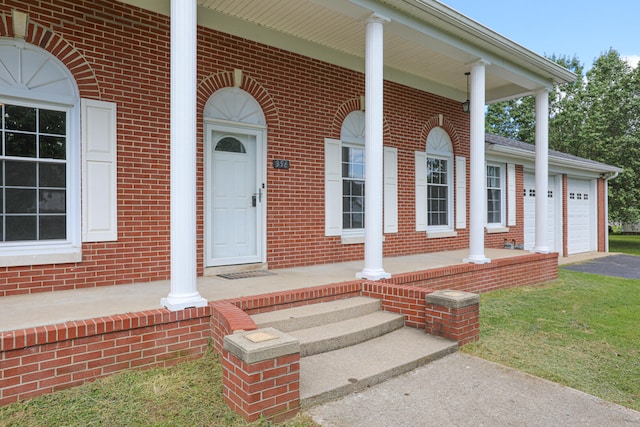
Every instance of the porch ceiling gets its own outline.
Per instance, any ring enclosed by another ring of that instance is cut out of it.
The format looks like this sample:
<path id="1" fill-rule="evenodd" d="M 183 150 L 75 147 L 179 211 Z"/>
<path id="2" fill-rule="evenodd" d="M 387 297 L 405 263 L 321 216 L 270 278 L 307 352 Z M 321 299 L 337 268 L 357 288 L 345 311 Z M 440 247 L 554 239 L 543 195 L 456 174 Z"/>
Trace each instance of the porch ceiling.
<path id="1" fill-rule="evenodd" d="M 461 101 L 467 99 L 466 73 L 472 62 L 482 59 L 488 63 L 486 75 L 486 98 L 488 103 L 524 95 L 557 82 L 573 81 L 573 74 L 542 57 L 511 41 L 437 1 L 431 0 L 198 0 L 198 24 L 359 71 L 364 71 L 365 21 L 374 12 L 389 19 L 390 23 L 385 24 L 384 45 L 385 79 Z M 122 0 L 120 1 L 169 15 L 169 0 Z"/>

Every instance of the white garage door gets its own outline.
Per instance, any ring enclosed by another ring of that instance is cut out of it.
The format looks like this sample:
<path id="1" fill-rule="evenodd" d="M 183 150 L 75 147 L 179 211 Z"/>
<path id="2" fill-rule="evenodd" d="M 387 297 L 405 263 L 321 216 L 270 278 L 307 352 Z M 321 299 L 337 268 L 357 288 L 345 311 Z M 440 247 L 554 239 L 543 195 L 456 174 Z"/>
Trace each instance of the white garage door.
<path id="1" fill-rule="evenodd" d="M 567 232 L 567 249 L 569 254 L 573 254 L 595 250 L 596 234 L 596 227 L 595 223 L 596 217 L 594 209 L 596 196 L 592 192 L 592 186 L 590 181 L 578 179 L 569 178 L 567 184 L 568 199 L 567 206 L 568 219 Z"/>
<path id="2" fill-rule="evenodd" d="M 523 200 L 524 216 L 524 249 L 529 250 L 533 249 L 535 242 L 535 200 L 536 196 L 535 185 L 535 175 L 524 173 L 524 196 Z M 555 177 L 550 175 L 548 184 L 547 221 L 547 242 L 548 246 L 551 251 L 557 251 L 556 244 L 556 225 L 555 217 L 557 196 L 555 193 Z"/>

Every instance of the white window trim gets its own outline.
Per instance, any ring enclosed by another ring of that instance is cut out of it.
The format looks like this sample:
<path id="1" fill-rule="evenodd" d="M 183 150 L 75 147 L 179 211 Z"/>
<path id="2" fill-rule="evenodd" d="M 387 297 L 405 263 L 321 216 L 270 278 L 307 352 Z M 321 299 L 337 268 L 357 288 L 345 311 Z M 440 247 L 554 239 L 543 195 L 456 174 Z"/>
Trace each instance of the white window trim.
<path id="1" fill-rule="evenodd" d="M 509 230 L 506 226 L 506 186 L 506 164 L 487 162 L 485 169 L 485 175 L 487 166 L 498 167 L 500 172 L 500 205 L 501 209 L 500 214 L 501 217 L 500 222 L 490 223 L 488 221 L 488 201 L 486 194 L 487 187 L 485 182 L 485 221 L 487 233 L 493 233 L 508 232 Z"/>
<path id="2" fill-rule="evenodd" d="M 66 216 L 67 238 L 63 241 L 4 242 L 0 242 L 0 267 L 4 267 L 78 262 L 82 261 L 80 207 L 80 166 L 79 105 L 58 105 L 53 103 L 36 100 L 21 100 L 2 97 L 0 101 L 16 105 L 31 106 L 41 108 L 63 109 L 67 111 L 67 151 L 66 160 L 67 178 L 66 195 L 67 199 Z"/>
<path id="3" fill-rule="evenodd" d="M 428 225 L 428 188 L 429 184 L 427 179 L 426 187 L 427 193 L 426 195 L 427 199 L 427 235 L 442 237 L 448 237 L 454 235 L 456 235 L 454 231 L 453 199 L 454 195 L 453 193 L 454 179 L 454 167 L 453 163 L 454 161 L 453 152 L 448 155 L 427 153 L 425 160 L 432 158 L 447 161 L 447 220 L 448 224 L 444 226 L 442 225 L 432 226 Z"/>

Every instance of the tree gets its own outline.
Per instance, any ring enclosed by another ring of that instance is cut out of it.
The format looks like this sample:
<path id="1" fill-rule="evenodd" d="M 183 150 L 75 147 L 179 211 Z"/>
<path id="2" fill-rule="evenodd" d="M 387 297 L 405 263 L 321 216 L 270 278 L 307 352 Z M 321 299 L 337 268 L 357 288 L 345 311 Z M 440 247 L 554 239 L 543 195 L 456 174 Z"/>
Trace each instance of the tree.
<path id="1" fill-rule="evenodd" d="M 611 49 L 598 57 L 584 77 L 583 67 L 577 58 L 554 57 L 549 58 L 577 74 L 577 81 L 555 87 L 550 95 L 549 148 L 624 168 L 620 176 L 610 182 L 609 202 L 610 220 L 635 223 L 640 220 L 640 104 L 640 70 L 632 68 L 622 59 L 617 51 Z M 487 112 L 486 131 L 530 143 L 535 143 L 535 102 L 533 96 L 490 105 Z"/>

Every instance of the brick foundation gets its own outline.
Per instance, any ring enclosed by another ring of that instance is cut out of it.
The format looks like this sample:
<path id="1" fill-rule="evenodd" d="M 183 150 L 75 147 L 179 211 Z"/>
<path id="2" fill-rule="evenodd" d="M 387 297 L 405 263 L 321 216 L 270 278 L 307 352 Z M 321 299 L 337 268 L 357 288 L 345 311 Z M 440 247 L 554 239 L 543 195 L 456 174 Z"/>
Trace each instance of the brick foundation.
<path id="1" fill-rule="evenodd" d="M 0 333 L 1 370 L 0 377 L 0 406 L 36 396 L 72 387 L 114 373 L 131 368 L 167 366 L 202 356 L 206 350 L 211 333 L 210 324 L 211 311 L 208 307 L 174 312 L 155 310 L 26 329 Z"/>

